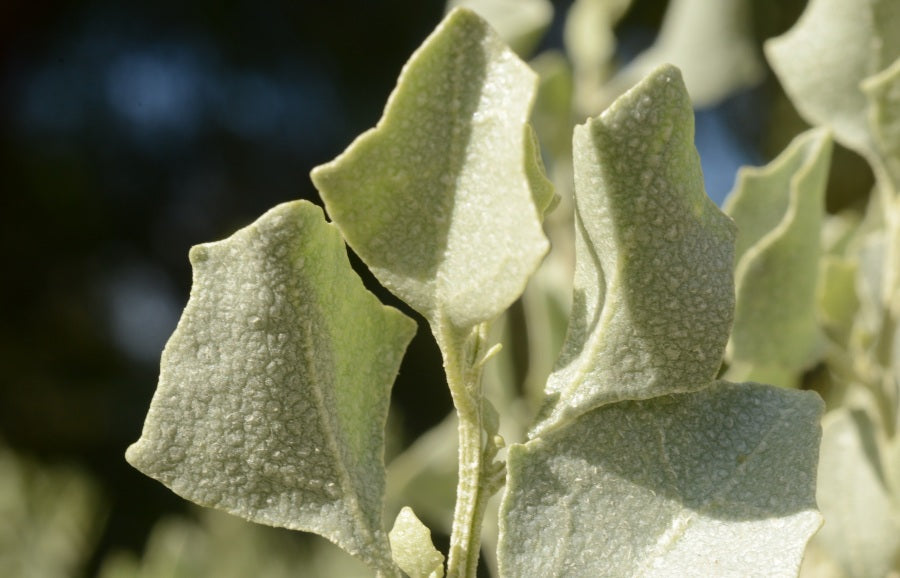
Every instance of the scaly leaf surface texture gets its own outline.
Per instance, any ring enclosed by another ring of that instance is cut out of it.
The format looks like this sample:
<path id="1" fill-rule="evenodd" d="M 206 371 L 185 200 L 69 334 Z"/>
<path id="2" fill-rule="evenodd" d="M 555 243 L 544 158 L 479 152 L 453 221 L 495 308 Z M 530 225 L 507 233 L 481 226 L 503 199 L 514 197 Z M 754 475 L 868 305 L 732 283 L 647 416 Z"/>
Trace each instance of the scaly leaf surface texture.
<path id="1" fill-rule="evenodd" d="M 823 404 L 816 394 L 751 383 L 716 381 L 730 327 L 733 304 L 732 265 L 735 225 L 705 195 L 693 141 L 691 105 L 677 68 L 663 65 L 605 112 L 577 129 L 575 140 L 577 249 L 574 304 L 567 341 L 559 365 L 548 381 L 549 408 L 527 442 L 509 447 L 507 487 L 500 511 L 499 561 L 503 576 L 788 576 L 797 573 L 806 543 L 822 522 L 815 505 L 815 475 Z"/>
<path id="2" fill-rule="evenodd" d="M 693 145 L 693 110 L 677 68 L 662 66 L 596 118 L 576 128 L 574 139 L 576 199 L 576 263 L 573 310 L 565 344 L 556 368 L 546 384 L 551 401 L 539 430 L 608 402 L 643 398 L 704 387 L 716 376 L 730 329 L 734 304 L 733 265 L 734 225 L 705 194 L 698 155 Z"/>
<path id="3" fill-rule="evenodd" d="M 338 229 L 326 222 L 321 209 L 303 200 L 278 206 L 224 241 L 195 246 L 189 255 L 195 272 L 190 300 L 163 353 L 160 378 L 140 439 L 125 454 L 130 464 L 197 504 L 218 508 L 255 522 L 319 533 L 381 572 L 394 574 L 387 535 L 382 526 L 384 429 L 391 387 L 403 353 L 416 328 L 413 322 L 398 311 L 381 305 L 351 269 Z"/>
<path id="4" fill-rule="evenodd" d="M 450 13 L 406 64 L 378 126 L 362 135 L 336 160 L 316 168 L 311 175 L 331 216 L 351 246 L 385 286 L 436 325 L 446 325 L 461 333 L 500 314 L 518 297 L 550 246 L 541 229 L 540 205 L 547 205 L 548 188 L 527 124 L 538 78 L 500 39 L 485 21 L 468 9 L 459 8 Z"/>
<path id="5" fill-rule="evenodd" d="M 796 576 L 807 539 L 821 524 L 814 497 L 821 402 L 814 393 L 783 390 L 774 387 L 720 382 L 702 391 L 606 405 L 545 436 L 510 448 L 508 485 L 501 513 L 500 564 L 506 576 Z"/>

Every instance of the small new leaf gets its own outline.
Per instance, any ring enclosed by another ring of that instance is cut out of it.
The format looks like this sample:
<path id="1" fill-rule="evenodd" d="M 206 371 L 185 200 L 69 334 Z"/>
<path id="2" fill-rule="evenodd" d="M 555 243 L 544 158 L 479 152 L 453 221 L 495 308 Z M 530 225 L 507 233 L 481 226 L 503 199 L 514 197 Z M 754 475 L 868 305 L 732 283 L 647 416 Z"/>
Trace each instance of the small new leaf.
<path id="1" fill-rule="evenodd" d="M 192 502 L 221 509 L 255 522 L 318 533 L 359 558 L 381 574 L 395 575 L 388 539 L 382 525 L 384 431 L 390 391 L 404 351 L 415 330 L 415 324 L 399 312 L 380 304 L 352 271 L 338 230 L 326 222 L 320 208 L 304 201 L 280 205 L 224 241 L 196 246 L 189 253 L 195 272 L 190 300 L 176 329 L 163 352 L 160 379 L 140 439 L 127 450 L 128 462 Z"/>
<path id="2" fill-rule="evenodd" d="M 824 406 L 816 394 L 753 384 L 717 383 L 701 391 L 605 405 L 546 435 L 509 449 L 508 484 L 501 510 L 500 565 L 503 576 L 796 576 L 807 540 L 822 523 L 815 504 L 815 475 L 820 433 L 818 421 Z"/>
<path id="3" fill-rule="evenodd" d="M 826 129 L 816 129 L 798 136 L 786 150 L 766 167 L 741 169 L 736 187 L 725 203 L 725 211 L 734 219 L 739 231 L 736 246 L 736 309 L 728 357 L 730 364 L 727 379 L 760 381 L 783 386 L 795 386 L 800 373 L 813 363 L 822 346 L 822 338 L 817 317 L 816 298 L 820 251 L 820 238 L 824 215 L 824 197 L 831 153 L 831 139 Z"/>
<path id="4" fill-rule="evenodd" d="M 431 532 L 416 516 L 411 508 L 405 507 L 400 511 L 390 532 L 389 536 L 394 559 L 398 566 L 411 578 L 443 578 L 443 568 L 444 556 L 434 547 L 431 537 Z"/>
<path id="5" fill-rule="evenodd" d="M 541 229 L 541 217 L 536 201 L 545 209 L 550 197 L 527 123 L 536 88 L 537 76 L 499 38 L 487 24 L 473 12 L 460 8 L 451 12 L 406 64 L 378 126 L 362 135 L 334 161 L 313 170 L 312 177 L 334 222 L 339 226 L 348 243 L 386 287 L 426 317 L 434 327 L 448 325 L 462 336 L 479 323 L 494 319 L 518 297 L 550 246 Z M 532 183 L 542 190 L 532 192 Z"/>
<path id="6" fill-rule="evenodd" d="M 693 141 L 693 111 L 678 69 L 664 65 L 614 103 L 606 112 L 575 129 L 576 263 L 573 306 L 566 343 L 546 386 L 550 402 L 534 435 L 605 403 L 627 399 L 639 399 L 705 387 L 714 379 L 722 358 L 731 324 L 734 301 L 732 265 L 735 225 L 705 194 L 699 160 Z"/>

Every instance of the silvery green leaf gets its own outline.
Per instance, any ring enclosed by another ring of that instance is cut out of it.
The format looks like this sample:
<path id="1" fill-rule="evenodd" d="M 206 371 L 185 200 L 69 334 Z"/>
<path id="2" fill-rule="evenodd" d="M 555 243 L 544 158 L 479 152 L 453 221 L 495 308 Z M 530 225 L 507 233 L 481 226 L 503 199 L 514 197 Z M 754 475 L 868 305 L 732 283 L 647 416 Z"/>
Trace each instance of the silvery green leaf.
<path id="1" fill-rule="evenodd" d="M 817 317 L 816 297 L 818 282 L 821 231 L 824 217 L 824 196 L 831 155 L 831 140 L 827 129 L 810 130 L 797 137 L 778 158 L 763 168 L 744 168 L 738 174 L 737 184 L 723 207 L 734 220 L 738 228 L 736 248 L 736 307 L 728 358 L 730 365 L 727 379 L 760 381 L 783 386 L 796 386 L 799 374 L 814 363 L 823 345 Z"/>
<path id="2" fill-rule="evenodd" d="M 195 246 L 189 255 L 195 272 L 190 300 L 162 356 L 160 379 L 140 439 L 127 450 L 127 461 L 187 499 L 261 523 L 319 533 L 383 574 L 395 574 L 387 536 L 382 525 L 384 430 L 391 386 L 406 346 L 415 331 L 414 323 L 396 310 L 381 305 L 351 269 L 339 231 L 325 221 L 320 208 L 303 201 L 280 205 L 224 241 Z"/>
<path id="3" fill-rule="evenodd" d="M 459 7 L 467 8 L 483 17 L 497 32 L 501 39 L 520 56 L 527 57 L 536 47 L 553 18 L 554 8 L 550 0 L 448 0 L 447 5 L 448 12 Z"/>
<path id="4" fill-rule="evenodd" d="M 879 155 L 869 122 L 869 99 L 862 89 L 863 80 L 890 67 L 900 55 L 900 5 L 894 0 L 811 0 L 798 21 L 787 33 L 766 42 L 765 51 L 771 65 L 798 111 L 810 124 L 828 126 L 834 131 L 835 140 L 877 163 Z"/>
<path id="5" fill-rule="evenodd" d="M 538 78 L 506 45 L 480 17 L 463 8 L 451 12 L 406 64 L 377 127 L 363 134 L 337 159 L 314 170 L 312 176 L 330 214 L 354 250 L 383 284 L 437 326 L 453 328 L 463 334 L 479 323 L 492 320 L 517 299 L 548 249 L 533 196 L 544 199 L 547 194 L 531 192 L 538 155 L 529 148 L 531 135 L 526 125 Z"/>
<path id="6" fill-rule="evenodd" d="M 889 576 L 900 555 L 900 510 L 886 488 L 885 471 L 879 453 L 878 427 L 861 410 L 852 410 L 845 407 L 829 413 L 823 420 L 823 433 L 818 478 L 817 501 L 826 522 L 809 546 L 831 560 L 842 569 L 845 576 Z"/>
<path id="7" fill-rule="evenodd" d="M 500 565 L 503 576 L 789 576 L 797 573 L 807 540 L 822 522 L 815 505 L 815 477 L 822 403 L 816 394 L 760 385 L 720 382 L 700 391 L 605 405 L 545 435 L 509 449 L 507 491 L 501 509 Z"/>
<path id="8" fill-rule="evenodd" d="M 680 68 L 693 103 L 697 108 L 715 105 L 737 90 L 755 85 L 763 78 L 764 68 L 760 61 L 752 27 L 751 8 L 746 0 L 674 0 L 669 3 L 663 23 L 655 43 L 648 49 L 640 54 L 615 76 L 603 90 L 614 96 L 629 88 L 656 67 L 664 63 L 672 63 Z"/>
<path id="9" fill-rule="evenodd" d="M 405 507 L 399 513 L 389 534 L 391 546 L 395 562 L 410 578 L 442 578 L 444 574 L 443 569 L 444 557 L 433 545 L 430 531 L 415 515 L 412 509 Z"/>
<path id="10" fill-rule="evenodd" d="M 699 158 L 693 144 L 693 116 L 690 101 L 677 68 L 664 65 L 614 103 L 605 113 L 576 128 L 574 140 L 576 197 L 576 266 L 573 307 L 566 342 L 546 388 L 549 399 L 536 433 L 606 403 L 627 399 L 639 399 L 705 387 L 714 379 L 720 365 L 732 319 L 734 291 L 732 270 L 735 226 L 704 193 Z"/>

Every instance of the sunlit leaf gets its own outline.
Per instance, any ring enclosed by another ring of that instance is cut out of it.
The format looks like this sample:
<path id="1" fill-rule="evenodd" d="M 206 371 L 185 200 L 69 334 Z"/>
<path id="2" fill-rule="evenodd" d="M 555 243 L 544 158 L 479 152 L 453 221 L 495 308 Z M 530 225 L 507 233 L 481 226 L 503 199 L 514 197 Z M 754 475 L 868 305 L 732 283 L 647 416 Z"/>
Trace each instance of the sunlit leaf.
<path id="1" fill-rule="evenodd" d="M 777 158 L 764 168 L 744 168 L 739 172 L 736 187 L 726 201 L 724 210 L 734 219 L 737 226 L 736 307 L 728 358 L 731 365 L 727 378 L 734 380 L 753 380 L 794 387 L 800 374 L 813 363 L 821 349 L 822 338 L 817 317 L 816 296 L 818 281 L 821 230 L 824 216 L 824 195 L 830 161 L 831 141 L 828 132 L 822 129 L 807 132 L 800 136 Z"/>
<path id="2" fill-rule="evenodd" d="M 509 449 L 508 484 L 501 512 L 500 563 L 504 576 L 786 576 L 797 573 L 806 542 L 822 521 L 815 507 L 815 473 L 820 431 L 817 423 L 823 407 L 817 395 L 754 384 L 719 382 L 701 391 L 605 405 L 546 435 Z"/>
<path id="3" fill-rule="evenodd" d="M 397 311 L 383 306 L 364 287 L 349 265 L 344 245 L 336 228 L 325 222 L 320 208 L 303 201 L 276 206 L 254 223 L 221 242 L 195 246 L 191 251 L 194 279 L 190 301 L 162 356 L 160 379 L 140 439 L 127 450 L 128 462 L 191 501 L 224 510 L 256 522 L 319 533 L 381 572 L 394 574 L 387 537 L 382 525 L 384 429 L 390 389 L 406 345 L 414 332 L 414 323 Z"/>
<path id="4" fill-rule="evenodd" d="M 546 199 L 546 193 L 533 193 L 530 186 L 540 171 L 533 166 L 538 160 L 527 124 L 537 79 L 534 73 L 506 46 L 480 17 L 465 9 L 454 9 L 408 62 L 376 128 L 362 134 L 339 158 L 314 170 L 312 176 L 330 214 L 354 250 L 383 284 L 440 328 L 446 325 L 462 332 L 501 313 L 521 294 L 526 282 L 548 249 L 535 199 Z"/>
<path id="5" fill-rule="evenodd" d="M 674 67 L 664 65 L 599 116 L 576 128 L 574 140 L 576 196 L 576 267 L 573 308 L 567 339 L 555 370 L 546 384 L 550 400 L 538 432 L 605 403 L 626 399 L 638 399 L 706 387 L 718 372 L 732 320 L 734 225 L 705 194 L 698 156 L 693 144 L 693 112 L 679 73 Z"/>
<path id="6" fill-rule="evenodd" d="M 520 56 L 527 57 L 536 47 L 553 18 L 554 8 L 550 0 L 448 0 L 447 5 L 448 11 L 460 7 L 470 9 L 484 18 L 497 32 L 500 37 Z"/>
<path id="7" fill-rule="evenodd" d="M 390 532 L 389 536 L 395 562 L 410 578 L 442 578 L 444 574 L 443 569 L 444 556 L 433 546 L 430 530 L 418 519 L 410 508 L 404 507 L 398 515 Z"/>

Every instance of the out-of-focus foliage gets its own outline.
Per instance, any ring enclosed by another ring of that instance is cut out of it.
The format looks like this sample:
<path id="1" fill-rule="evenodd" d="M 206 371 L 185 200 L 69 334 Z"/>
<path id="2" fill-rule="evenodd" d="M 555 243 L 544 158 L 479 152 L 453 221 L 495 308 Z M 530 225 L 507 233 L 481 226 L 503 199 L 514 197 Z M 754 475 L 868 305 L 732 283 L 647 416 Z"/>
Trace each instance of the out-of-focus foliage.
<path id="1" fill-rule="evenodd" d="M 765 44 L 770 64 L 804 120 L 831 130 L 836 141 L 864 156 L 876 179 L 863 214 L 856 208 L 827 216 L 821 238 L 823 257 L 819 264 L 820 285 L 817 316 L 827 340 L 824 348 L 806 364 L 816 372 L 809 376 L 793 373 L 807 387 L 819 388 L 832 411 L 825 417 L 818 482 L 818 500 L 827 523 L 813 540 L 803 571 L 804 575 L 879 576 L 900 572 L 900 450 L 900 218 L 900 179 L 897 172 L 900 138 L 896 122 L 900 91 L 900 5 L 891 1 L 811 0 L 793 29 Z"/>
<path id="2" fill-rule="evenodd" d="M 107 507 L 98 488 L 91 478 L 78 468 L 61 465 L 48 466 L 17 455 L 4 445 L 0 444 L 0 575 L 23 578 L 61 578 L 78 575 L 83 570 L 97 539 Z"/>
<path id="3" fill-rule="evenodd" d="M 748 168 L 739 172 L 735 191 L 727 199 L 725 210 L 736 222 L 738 229 L 735 277 L 738 304 L 730 342 L 728 379 L 749 380 L 795 387 L 803 373 L 820 355 L 822 337 L 817 318 L 816 297 L 822 223 L 824 219 L 824 194 L 831 154 L 831 140 L 827 132 L 822 129 L 799 136 L 777 159 L 762 169 Z"/>
<path id="4" fill-rule="evenodd" d="M 664 21 L 654 45 L 644 51 L 595 92 L 594 98 L 607 103 L 634 84 L 655 67 L 664 63 L 674 64 L 682 70 L 688 91 L 695 106 L 701 108 L 716 104 L 735 92 L 758 83 L 764 71 L 757 49 L 753 44 L 750 14 L 751 9 L 749 0 L 723 0 L 711 3 L 700 0 L 670 0 Z M 589 3 L 581 0 L 576 5 Z"/>
<path id="5" fill-rule="evenodd" d="M 336 547 L 324 540 L 317 539 L 300 542 L 284 531 L 250 523 L 212 509 L 197 510 L 194 516 L 171 516 L 161 519 L 148 537 L 143 553 L 140 557 L 128 552 L 115 552 L 104 561 L 97 578 L 192 578 L 201 577 L 244 578 L 251 576 L 270 578 L 287 578 L 297 576 L 297 568 L 303 568 L 303 576 L 311 578 L 331 578 L 335 576 L 361 578 L 369 576 L 370 572 L 363 564 L 344 554 Z"/>

